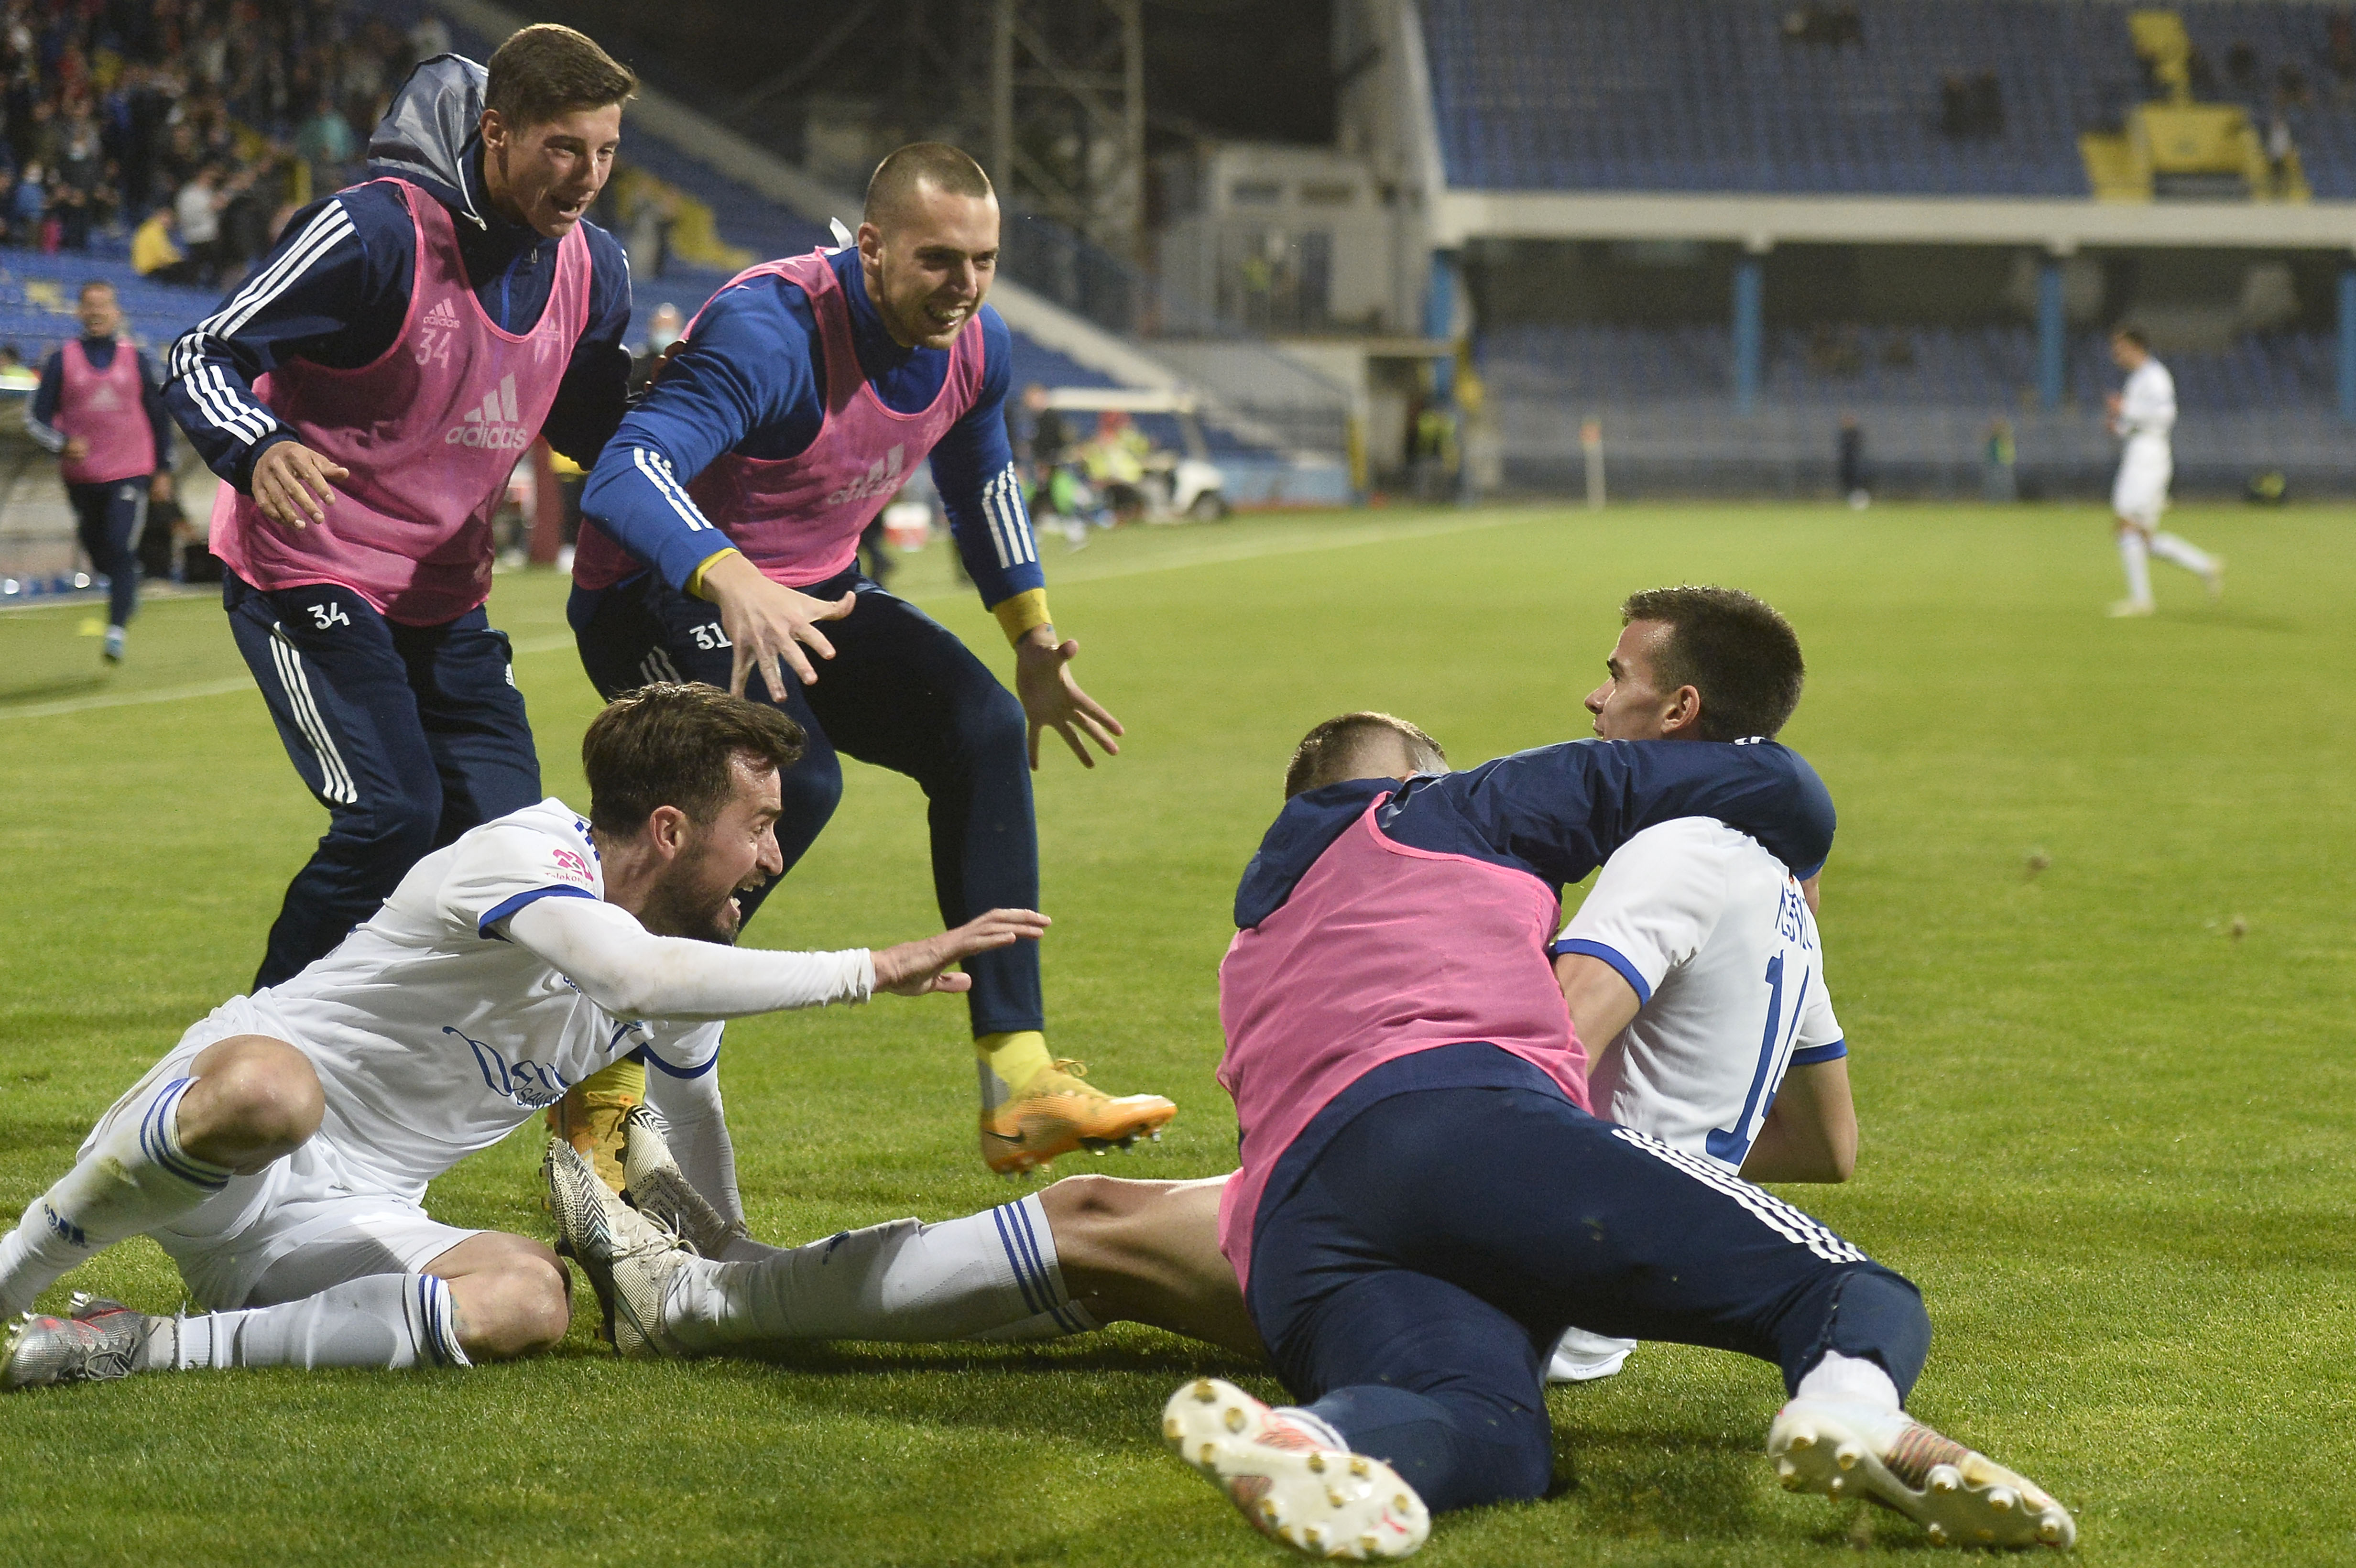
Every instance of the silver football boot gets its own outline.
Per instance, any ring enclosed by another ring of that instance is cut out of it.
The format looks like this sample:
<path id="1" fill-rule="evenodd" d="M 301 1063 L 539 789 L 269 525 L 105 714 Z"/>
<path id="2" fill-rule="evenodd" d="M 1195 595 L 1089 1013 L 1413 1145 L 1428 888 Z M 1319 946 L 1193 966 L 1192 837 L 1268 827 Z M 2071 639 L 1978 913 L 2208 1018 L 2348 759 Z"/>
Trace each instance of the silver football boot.
<path id="1" fill-rule="evenodd" d="M 624 1199 L 658 1225 L 669 1231 L 701 1257 L 717 1258 L 733 1241 L 747 1232 L 743 1223 L 727 1221 L 687 1179 L 671 1155 L 659 1129 L 659 1119 L 650 1106 L 641 1103 L 625 1116 Z"/>
<path id="2" fill-rule="evenodd" d="M 0 1390 L 14 1391 L 82 1381 L 111 1381 L 145 1370 L 143 1353 L 151 1336 L 173 1319 L 151 1317 L 112 1300 L 78 1293 L 72 1298 L 67 1318 L 27 1312 L 9 1327 L 5 1350 L 0 1350 Z"/>
<path id="3" fill-rule="evenodd" d="M 602 1335 L 626 1359 L 650 1359 L 682 1356 L 689 1353 L 661 1328 L 663 1297 L 673 1277 L 691 1256 L 677 1237 L 618 1199 L 596 1176 L 594 1167 L 561 1136 L 550 1140 L 543 1166 L 552 1211 L 562 1243 L 588 1276 L 603 1314 Z"/>

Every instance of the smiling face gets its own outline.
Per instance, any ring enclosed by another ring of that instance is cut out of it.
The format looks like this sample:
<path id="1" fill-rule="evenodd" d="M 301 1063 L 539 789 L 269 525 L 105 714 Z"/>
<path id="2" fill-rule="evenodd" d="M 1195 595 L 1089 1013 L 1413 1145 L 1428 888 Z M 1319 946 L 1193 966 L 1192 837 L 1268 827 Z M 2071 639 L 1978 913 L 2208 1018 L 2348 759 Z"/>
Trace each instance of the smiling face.
<path id="1" fill-rule="evenodd" d="M 622 108 L 617 104 L 572 110 L 550 121 L 524 128 L 510 126 L 497 110 L 485 110 L 481 122 L 485 187 L 491 204 L 507 219 L 526 224 L 545 238 L 562 238 L 581 221 L 610 176 L 619 139 Z"/>
<path id="2" fill-rule="evenodd" d="M 857 238 L 867 291 L 889 335 L 903 347 L 947 348 L 980 307 L 994 277 L 999 251 L 1000 210 L 994 196 L 956 196 L 921 180 L 891 209 L 884 228 L 873 221 L 861 224 Z"/>
<path id="3" fill-rule="evenodd" d="M 1594 732 L 1603 740 L 1659 740 L 1686 726 L 1680 722 L 1680 694 L 1693 690 L 1687 686 L 1663 690 L 1658 670 L 1659 656 L 1674 630 L 1665 621 L 1634 621 L 1625 626 L 1607 661 L 1607 679 L 1586 697 L 1584 705 L 1594 717 Z"/>
<path id="4" fill-rule="evenodd" d="M 756 889 L 783 872 L 784 865 L 773 829 L 781 806 L 779 775 L 774 765 L 755 765 L 742 752 L 731 762 L 732 791 L 727 802 L 705 823 L 686 822 L 683 843 L 648 892 L 640 921 L 652 933 L 733 945 L 741 928 L 743 912 L 737 894 Z"/>
<path id="5" fill-rule="evenodd" d="M 114 337 L 120 327 L 122 316 L 115 290 L 111 285 L 98 284 L 83 289 L 78 301 L 77 313 L 85 336 L 94 339 Z"/>

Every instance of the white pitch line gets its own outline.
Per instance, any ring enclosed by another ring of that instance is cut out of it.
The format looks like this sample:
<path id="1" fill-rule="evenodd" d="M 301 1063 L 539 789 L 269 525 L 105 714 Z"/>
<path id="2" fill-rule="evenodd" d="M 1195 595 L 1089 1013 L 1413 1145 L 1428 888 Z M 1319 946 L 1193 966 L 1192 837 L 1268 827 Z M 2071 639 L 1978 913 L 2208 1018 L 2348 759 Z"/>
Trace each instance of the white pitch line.
<path id="1" fill-rule="evenodd" d="M 1286 555 L 1310 553 L 1431 538 L 1538 521 L 1544 514 L 1515 510 L 1465 518 L 1408 524 L 1373 524 L 1352 527 L 1345 534 L 1306 539 L 1266 539 L 1188 551 L 1183 554 L 1094 570 L 1087 563 L 1073 562 L 1058 574 L 1058 581 L 1073 585 Z M 254 689 L 251 677 L 240 677 L 129 694 L 101 695 L 15 708 L 0 706 L 0 720 L 52 717 L 114 708 L 200 699 Z M 575 639 L 569 635 L 513 644 L 513 652 L 519 656 L 576 647 Z M 953 591 L 909 596 L 916 603 L 949 597 Z"/>
<path id="2" fill-rule="evenodd" d="M 134 693 L 106 694 L 12 708 L 0 704 L 0 720 L 52 717 L 102 709 L 186 700 L 255 690 L 255 684 L 251 675 Z M 518 656 L 574 647 L 573 638 L 568 636 L 513 644 L 513 651 Z"/>

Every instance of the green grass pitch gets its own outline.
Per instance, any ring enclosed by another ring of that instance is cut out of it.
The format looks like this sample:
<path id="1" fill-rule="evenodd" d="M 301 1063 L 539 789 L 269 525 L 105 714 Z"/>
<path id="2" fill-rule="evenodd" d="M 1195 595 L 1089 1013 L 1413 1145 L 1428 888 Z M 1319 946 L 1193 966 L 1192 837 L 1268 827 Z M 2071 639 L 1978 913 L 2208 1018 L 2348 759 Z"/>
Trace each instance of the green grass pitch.
<path id="1" fill-rule="evenodd" d="M 1084 645 L 1077 673 L 1130 726 L 1123 755 L 1089 773 L 1055 754 L 1039 778 L 1052 1043 L 1115 1091 L 1166 1091 L 1183 1108 L 1162 1145 L 1071 1168 L 1187 1178 L 1229 1168 L 1233 1109 L 1216 1086 L 1215 978 L 1234 881 L 1276 805 L 1281 761 L 1308 725 L 1346 707 L 1387 707 L 1432 729 L 1460 763 L 1577 734 L 1626 592 L 1674 580 L 1731 582 L 1769 597 L 1798 625 L 1813 674 L 1789 740 L 1815 761 L 1844 814 L 1824 893 L 1829 976 L 1849 1040 L 1865 1141 L 1852 1184 L 1788 1193 L 1922 1285 L 1940 1332 L 1916 1411 L 2029 1472 L 2078 1510 L 2088 1563 L 2319 1563 L 2356 1551 L 2351 1184 L 2356 698 L 2349 513 L 2187 510 L 2172 523 L 2233 562 L 2224 606 L 2163 565 L 2157 619 L 2104 619 L 2119 582 L 2104 518 L 2093 508 L 1625 507 L 1604 511 L 1369 512 L 1124 532 L 1047 559 L 1059 622 Z M 0 1563 L 1271 1563 L 1284 1559 L 1160 1447 L 1160 1402 L 1197 1370 L 1272 1384 L 1203 1347 L 1132 1328 L 1041 1349 L 817 1346 L 776 1363 L 622 1364 L 593 1343 L 585 1288 L 573 1339 L 552 1359 L 455 1375 L 270 1372 L 141 1379 L 0 1401 Z M 325 820 L 297 785 L 212 603 L 156 602 L 134 627 L 133 663 L 102 688 L 85 607 L 0 615 L 0 1216 L 12 1216 L 62 1170 L 92 1118 L 193 1020 L 245 985 L 284 883 Z M 1439 1564 L 1825 1564 L 1922 1547 L 1911 1525 L 1778 1492 L 1762 1452 L 1776 1374 L 1730 1356 L 1649 1345 L 1609 1384 L 1556 1392 L 1557 1495 L 1442 1520 L 1424 1557 Z M 947 1218 L 1011 1196 L 978 1162 L 961 1006 L 887 997 L 868 1008 L 734 1026 L 724 1073 L 746 1200 L 758 1234 L 788 1242 L 901 1214 Z M 766 946 L 881 944 L 934 929 L 918 795 L 904 779 L 854 766 L 834 826 L 750 933 Z M 565 635 L 557 580 L 503 577 L 492 610 L 513 635 L 552 791 L 578 801 L 577 737 L 595 705 Z M 530 1127 L 436 1182 L 430 1202 L 451 1221 L 539 1232 Z M 139 1241 L 64 1281 L 168 1311 L 181 1297 L 163 1254 Z M 901 584 L 1003 667 L 1002 641 L 931 550 Z"/>

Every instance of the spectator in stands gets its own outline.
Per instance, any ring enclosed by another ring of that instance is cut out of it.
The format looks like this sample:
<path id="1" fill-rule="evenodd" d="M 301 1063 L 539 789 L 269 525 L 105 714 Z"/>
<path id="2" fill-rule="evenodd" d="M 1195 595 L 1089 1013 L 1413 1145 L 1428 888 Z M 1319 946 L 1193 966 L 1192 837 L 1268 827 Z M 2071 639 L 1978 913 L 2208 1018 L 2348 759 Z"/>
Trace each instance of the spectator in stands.
<path id="1" fill-rule="evenodd" d="M 157 207 L 137 228 L 133 235 L 131 261 L 134 271 L 144 277 L 165 283 L 192 283 L 198 282 L 197 266 L 176 243 L 173 235 L 174 214 L 171 206 Z"/>
<path id="2" fill-rule="evenodd" d="M 681 313 L 675 304 L 666 302 L 658 305 L 650 316 L 647 338 L 640 349 L 632 356 L 629 389 L 632 397 L 642 393 L 652 379 L 664 354 L 681 336 L 684 325 Z"/>
<path id="3" fill-rule="evenodd" d="M 182 248 L 196 269 L 196 281 L 211 287 L 218 283 L 221 272 L 220 216 L 230 200 L 220 188 L 220 168 L 209 162 L 198 167 L 193 176 L 178 191 L 175 203 L 175 219 Z"/>
<path id="4" fill-rule="evenodd" d="M 2277 105 L 2269 116 L 2265 132 L 2264 147 L 2268 165 L 2271 195 L 2277 200 L 2288 199 L 2292 194 L 2290 162 L 2295 147 L 2289 120 L 2284 109 Z"/>
<path id="5" fill-rule="evenodd" d="M 112 664 L 123 658 L 127 623 L 136 612 L 139 567 L 134 550 L 151 500 L 171 497 L 172 422 L 160 399 L 161 379 L 150 357 L 121 337 L 122 315 L 114 287 L 102 281 L 83 283 L 77 304 L 83 334 L 49 357 L 27 416 L 27 430 L 40 445 L 60 458 L 61 473 L 77 521 L 79 538 L 96 571 L 110 579 L 110 608 L 102 654 Z"/>
<path id="6" fill-rule="evenodd" d="M 1863 510 L 1870 504 L 1864 457 L 1864 437 L 1860 422 L 1854 413 L 1844 413 L 1840 419 L 1837 444 L 1837 485 L 1852 509 Z"/>
<path id="7" fill-rule="evenodd" d="M 321 92 L 316 101 L 312 113 L 296 133 L 293 144 L 294 153 L 311 166 L 314 190 L 337 189 L 346 183 L 348 168 L 359 150 L 349 123 L 337 108 L 331 94 Z"/>
<path id="8" fill-rule="evenodd" d="M 2356 17 L 2344 10 L 2333 15 L 2327 23 L 2327 59 L 2329 68 L 2344 92 L 2356 87 Z"/>
<path id="9" fill-rule="evenodd" d="M 42 167 L 37 162 L 26 164 L 12 193 L 12 242 L 27 248 L 34 248 L 41 245 L 41 232 L 48 212 L 48 197 Z"/>
<path id="10" fill-rule="evenodd" d="M 2309 104 L 2311 97 L 2305 73 L 2295 62 L 2286 62 L 2277 72 L 2276 103 L 2286 111 L 2302 109 Z"/>

